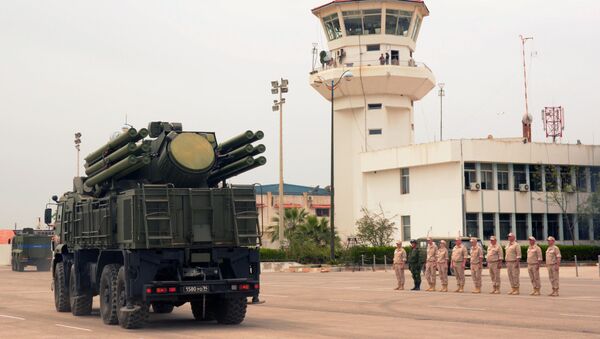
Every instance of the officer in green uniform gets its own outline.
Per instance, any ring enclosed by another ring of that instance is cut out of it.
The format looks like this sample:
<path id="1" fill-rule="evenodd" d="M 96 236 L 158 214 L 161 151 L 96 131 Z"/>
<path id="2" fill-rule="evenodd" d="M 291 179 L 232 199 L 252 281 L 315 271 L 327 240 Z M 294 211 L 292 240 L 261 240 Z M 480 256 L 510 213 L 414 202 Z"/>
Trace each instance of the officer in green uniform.
<path id="1" fill-rule="evenodd" d="M 419 291 L 421 282 L 421 273 L 422 267 L 424 260 L 423 256 L 417 247 L 417 241 L 413 239 L 414 240 L 410 240 L 411 250 L 408 256 L 407 263 L 408 261 L 410 271 L 414 282 L 414 286 L 411 290 Z"/>

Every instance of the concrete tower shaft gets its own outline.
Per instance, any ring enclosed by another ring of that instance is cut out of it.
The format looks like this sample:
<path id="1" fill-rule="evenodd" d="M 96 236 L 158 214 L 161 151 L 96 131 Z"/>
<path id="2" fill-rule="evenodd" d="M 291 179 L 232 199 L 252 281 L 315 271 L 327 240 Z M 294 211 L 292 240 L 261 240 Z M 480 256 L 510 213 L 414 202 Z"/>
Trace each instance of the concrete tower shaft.
<path id="1" fill-rule="evenodd" d="M 312 70 L 309 80 L 311 86 L 327 100 L 331 100 L 331 82 L 336 82 L 348 70 L 353 76 L 348 81 L 341 79 L 334 92 L 334 152 L 336 201 L 336 226 L 342 236 L 353 234 L 355 220 L 359 218 L 362 207 L 366 195 L 360 154 L 414 143 L 413 104 L 434 88 L 436 82 L 433 73 L 425 64 L 415 61 L 413 54 L 423 19 L 430 13 L 422 0 L 337 0 L 311 10 L 319 18 L 328 41 L 328 50 L 319 52 L 320 67 Z"/>

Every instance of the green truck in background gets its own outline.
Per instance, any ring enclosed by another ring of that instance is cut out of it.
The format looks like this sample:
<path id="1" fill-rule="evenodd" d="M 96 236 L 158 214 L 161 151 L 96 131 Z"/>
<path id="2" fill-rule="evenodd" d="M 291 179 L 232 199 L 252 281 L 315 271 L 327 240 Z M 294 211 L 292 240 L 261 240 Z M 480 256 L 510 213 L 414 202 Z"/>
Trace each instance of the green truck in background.
<path id="1" fill-rule="evenodd" d="M 51 240 L 51 231 L 37 231 L 32 228 L 26 228 L 19 231 L 15 231 L 15 235 L 11 240 L 11 261 L 12 271 L 23 272 L 26 266 L 36 266 L 38 271 L 49 271 L 52 257 Z"/>

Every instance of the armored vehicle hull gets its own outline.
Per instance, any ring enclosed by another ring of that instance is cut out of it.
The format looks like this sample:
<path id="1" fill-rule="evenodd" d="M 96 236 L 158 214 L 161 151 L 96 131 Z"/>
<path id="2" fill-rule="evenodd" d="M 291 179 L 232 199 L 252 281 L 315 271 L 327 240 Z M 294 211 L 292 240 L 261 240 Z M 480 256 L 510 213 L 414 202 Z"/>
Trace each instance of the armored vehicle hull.
<path id="1" fill-rule="evenodd" d="M 51 237 L 44 234 L 36 234 L 33 229 L 24 229 L 23 231 L 15 235 L 11 241 L 11 265 L 13 271 L 24 271 L 25 267 L 30 266 L 36 266 L 37 271 L 45 271 L 49 270 L 52 256 L 51 243 Z"/>

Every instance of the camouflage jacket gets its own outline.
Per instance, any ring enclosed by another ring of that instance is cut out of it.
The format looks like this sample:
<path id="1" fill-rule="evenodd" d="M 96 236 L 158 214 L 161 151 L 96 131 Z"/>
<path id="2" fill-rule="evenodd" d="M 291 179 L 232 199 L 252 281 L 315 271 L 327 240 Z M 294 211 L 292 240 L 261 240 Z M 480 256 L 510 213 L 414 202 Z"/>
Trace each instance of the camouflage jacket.
<path id="1" fill-rule="evenodd" d="M 413 248 L 415 249 L 411 249 L 410 253 L 409 253 L 407 261 L 408 263 L 411 267 L 415 267 L 422 266 L 425 260 L 424 256 L 421 252 L 420 254 L 419 248 Z"/>

